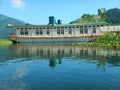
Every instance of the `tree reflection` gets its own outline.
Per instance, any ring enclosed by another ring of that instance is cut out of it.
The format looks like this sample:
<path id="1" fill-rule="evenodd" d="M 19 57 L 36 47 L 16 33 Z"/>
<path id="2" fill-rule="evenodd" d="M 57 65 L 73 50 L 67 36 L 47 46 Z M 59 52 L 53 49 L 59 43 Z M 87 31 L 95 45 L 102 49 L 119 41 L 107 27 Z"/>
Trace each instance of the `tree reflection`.
<path id="1" fill-rule="evenodd" d="M 49 60 L 49 66 L 52 67 L 56 67 L 57 62 L 56 61 L 54 56 L 52 56 Z"/>

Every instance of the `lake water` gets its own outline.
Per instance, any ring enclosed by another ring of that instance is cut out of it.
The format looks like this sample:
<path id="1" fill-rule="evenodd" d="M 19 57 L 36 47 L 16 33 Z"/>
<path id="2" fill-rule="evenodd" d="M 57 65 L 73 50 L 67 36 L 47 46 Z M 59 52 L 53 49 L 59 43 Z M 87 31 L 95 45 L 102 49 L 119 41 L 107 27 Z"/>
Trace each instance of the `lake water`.
<path id="1" fill-rule="evenodd" d="M 119 50 L 107 49 L 92 47 L 86 47 L 74 46 L 67 44 L 15 44 L 17 45 L 4 46 L 0 46 L 0 90 L 120 90 L 120 52 Z"/>

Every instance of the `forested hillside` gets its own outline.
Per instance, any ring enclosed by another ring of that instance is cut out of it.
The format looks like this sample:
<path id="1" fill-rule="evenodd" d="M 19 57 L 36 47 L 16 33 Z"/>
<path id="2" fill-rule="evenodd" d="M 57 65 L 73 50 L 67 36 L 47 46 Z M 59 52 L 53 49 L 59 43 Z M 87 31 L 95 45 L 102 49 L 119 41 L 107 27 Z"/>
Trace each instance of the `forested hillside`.
<path id="1" fill-rule="evenodd" d="M 116 8 L 105 11 L 107 10 L 104 8 L 100 9 L 98 9 L 97 13 L 98 11 L 97 15 L 92 14 L 94 15 L 86 14 L 82 15 L 81 17 L 71 22 L 70 23 L 70 24 L 77 23 L 90 22 L 105 22 L 113 24 L 120 24 L 120 9 Z"/>
<path id="2" fill-rule="evenodd" d="M 112 9 L 111 9 L 106 12 L 106 22 L 114 24 L 120 24 L 120 9 L 116 8 Z"/>
<path id="3" fill-rule="evenodd" d="M 9 24 L 18 25 L 25 25 L 26 23 L 22 21 L 9 17 L 8 17 L 4 15 L 0 14 L 0 38 L 7 38 L 7 36 L 10 32 L 11 34 L 11 30 L 10 30 L 5 27 Z"/>

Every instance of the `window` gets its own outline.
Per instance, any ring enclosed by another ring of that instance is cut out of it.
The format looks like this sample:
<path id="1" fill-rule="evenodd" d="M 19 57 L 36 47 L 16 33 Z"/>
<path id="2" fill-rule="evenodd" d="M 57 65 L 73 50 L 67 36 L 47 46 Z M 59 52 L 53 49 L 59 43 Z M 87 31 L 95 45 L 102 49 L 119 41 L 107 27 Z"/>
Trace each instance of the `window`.
<path id="1" fill-rule="evenodd" d="M 93 33 L 96 33 L 96 29 L 97 28 L 93 27 Z"/>
<path id="2" fill-rule="evenodd" d="M 58 27 L 57 32 L 57 34 L 61 35 L 60 34 L 60 29 Z"/>
<path id="3" fill-rule="evenodd" d="M 24 30 L 20 30 L 20 35 L 24 35 Z"/>
<path id="4" fill-rule="evenodd" d="M 64 28 L 61 28 L 61 34 L 64 34 Z"/>
<path id="5" fill-rule="evenodd" d="M 25 35 L 28 35 L 28 30 L 25 30 Z"/>
<path id="6" fill-rule="evenodd" d="M 50 33 L 49 29 L 48 31 L 47 29 L 47 35 L 51 34 Z"/>
<path id="7" fill-rule="evenodd" d="M 57 29 L 60 29 L 60 27 L 57 27 Z"/>
<path id="8" fill-rule="evenodd" d="M 81 27 L 80 30 L 80 34 L 83 34 L 83 27 Z"/>
<path id="9" fill-rule="evenodd" d="M 43 35 L 43 30 L 36 30 L 36 35 Z"/>
<path id="10" fill-rule="evenodd" d="M 69 34 L 72 34 L 72 29 L 69 29 Z"/>
<path id="11" fill-rule="evenodd" d="M 36 30 L 36 35 L 39 35 L 39 30 Z"/>
<path id="12" fill-rule="evenodd" d="M 84 29 L 84 33 L 87 34 L 88 32 L 88 28 L 86 26 Z"/>
<path id="13" fill-rule="evenodd" d="M 23 30 L 23 28 L 20 29 Z"/>
<path id="14" fill-rule="evenodd" d="M 43 33 L 43 30 L 40 30 L 40 35 L 44 34 Z"/>
<path id="15" fill-rule="evenodd" d="M 79 26 L 76 26 L 76 28 L 79 28 Z"/>
<path id="16" fill-rule="evenodd" d="M 20 35 L 28 35 L 28 30 L 20 30 Z"/>
<path id="17" fill-rule="evenodd" d="M 96 26 L 99 27 L 99 25 Z"/>

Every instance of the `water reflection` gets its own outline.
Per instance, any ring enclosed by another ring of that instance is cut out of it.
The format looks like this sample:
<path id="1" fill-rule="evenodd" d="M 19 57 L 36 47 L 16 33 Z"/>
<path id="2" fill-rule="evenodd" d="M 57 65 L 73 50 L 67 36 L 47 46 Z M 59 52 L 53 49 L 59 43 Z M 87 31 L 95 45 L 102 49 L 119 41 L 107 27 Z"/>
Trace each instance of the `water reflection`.
<path id="1" fill-rule="evenodd" d="M 17 45 L 13 45 L 4 47 L 0 47 L 0 90 L 40 90 L 38 89 L 45 90 L 90 90 L 88 89 L 94 90 L 98 89 L 105 90 L 110 90 L 112 89 L 119 90 L 120 86 L 119 87 L 120 80 L 119 82 L 120 76 L 120 50 L 106 49 L 94 47 L 86 47 L 74 46 L 67 44 L 15 44 Z"/>
<path id="2" fill-rule="evenodd" d="M 0 61 L 0 62 L 13 59 L 16 59 L 15 62 L 21 62 L 27 60 L 32 60 L 33 58 L 40 59 L 48 59 L 49 61 L 49 65 L 50 67 L 54 67 L 58 64 L 61 64 L 65 62 L 61 61 L 65 58 L 73 59 L 78 60 L 82 60 L 86 59 L 87 61 L 87 63 L 96 63 L 97 67 L 104 66 L 106 62 L 107 63 L 111 64 L 113 66 L 120 66 L 120 51 L 118 50 L 107 49 L 92 47 L 86 47 L 74 46 L 66 44 L 53 44 L 55 45 L 49 44 L 19 44 L 15 44 L 17 45 L 12 45 L 7 49 L 3 51 L 5 52 L 0 53 L 2 55 L 3 53 L 4 57 L 0 57 L 2 58 Z M 1 50 L 3 49 L 1 48 L 0 48 Z M 20 60 L 18 59 L 21 58 Z"/>

